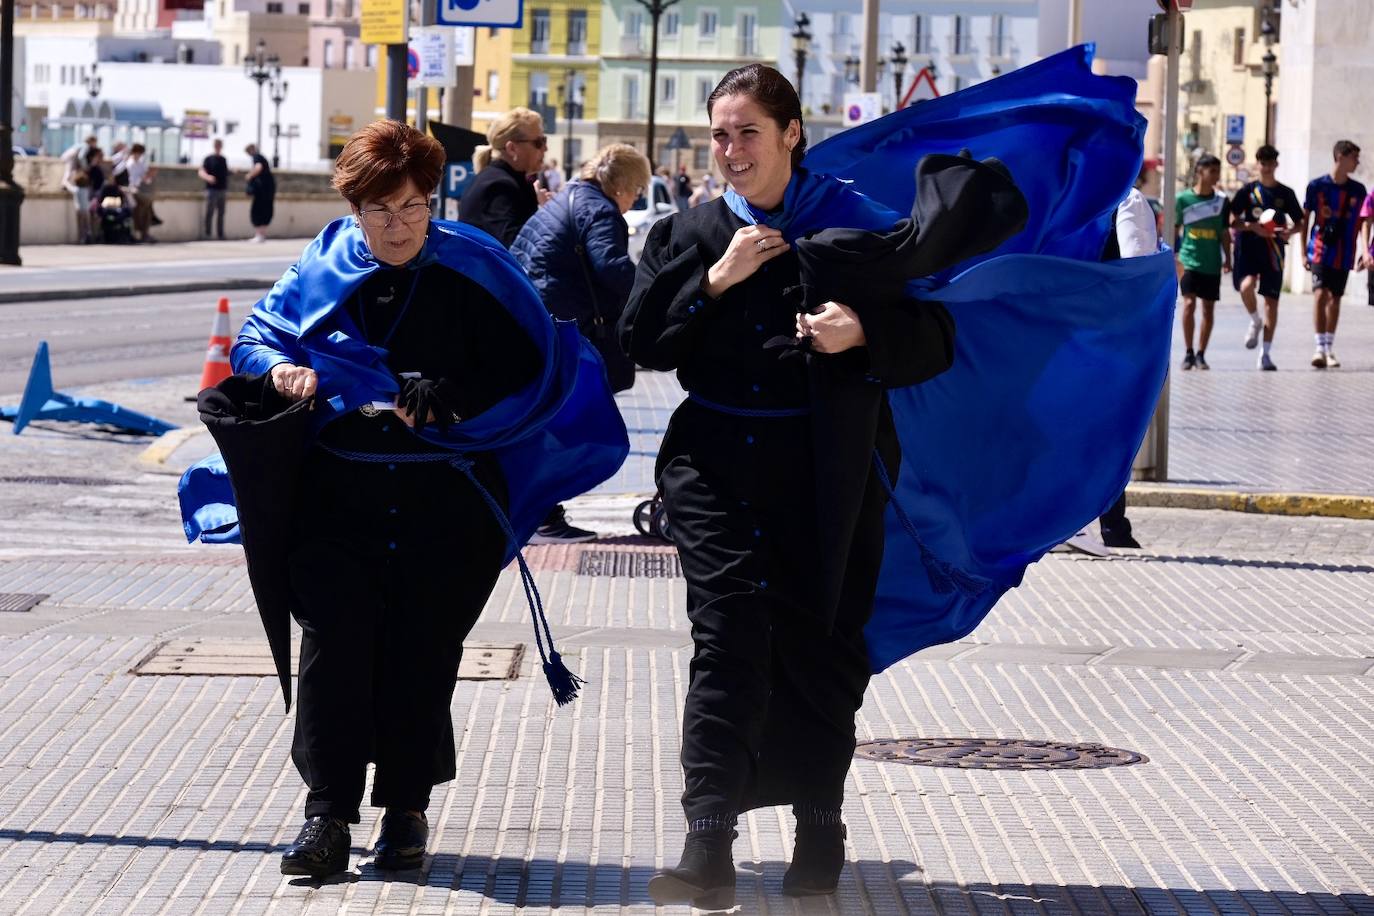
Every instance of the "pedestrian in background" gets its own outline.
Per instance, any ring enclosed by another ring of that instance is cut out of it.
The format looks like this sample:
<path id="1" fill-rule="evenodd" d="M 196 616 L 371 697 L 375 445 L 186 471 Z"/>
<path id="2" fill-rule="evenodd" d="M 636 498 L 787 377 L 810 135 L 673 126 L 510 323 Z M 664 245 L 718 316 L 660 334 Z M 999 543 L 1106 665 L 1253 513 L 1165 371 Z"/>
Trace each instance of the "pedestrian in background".
<path id="1" fill-rule="evenodd" d="M 1220 293 L 1220 275 L 1231 270 L 1231 251 L 1225 216 L 1228 199 L 1214 190 L 1220 178 L 1220 159 L 1211 155 L 1202 155 L 1195 166 L 1195 184 L 1177 195 L 1175 212 L 1180 216 L 1175 238 L 1178 263 L 1182 270 L 1179 286 L 1183 299 L 1182 326 L 1186 347 L 1182 370 L 1209 369 L 1204 355 L 1213 328 L 1215 305 Z M 1193 348 L 1195 315 L 1199 300 L 1202 306 L 1197 351 Z"/>
<path id="2" fill-rule="evenodd" d="M 1348 140 L 1340 140 L 1333 147 L 1334 167 L 1330 173 L 1314 179 L 1308 184 L 1304 204 L 1303 237 L 1306 243 L 1304 264 L 1311 272 L 1314 295 L 1314 327 L 1316 348 L 1310 364 L 1316 369 L 1337 368 L 1341 365 L 1333 350 L 1334 337 L 1339 319 L 1341 301 L 1347 285 L 1350 270 L 1355 267 L 1357 242 L 1361 222 L 1360 213 L 1367 192 L 1364 185 L 1350 177 L 1360 163 L 1360 147 Z"/>
<path id="3" fill-rule="evenodd" d="M 531 217 L 511 244 L 511 252 L 530 278 L 553 318 L 576 322 L 581 333 L 601 352 L 612 391 L 628 390 L 634 384 L 635 366 L 620 349 L 614 331 L 634 283 L 635 269 L 628 254 L 628 228 L 623 216 L 650 182 L 650 162 L 632 146 L 612 143 L 583 165 L 576 180 L 570 182 L 561 193 Z M 596 539 L 597 533 L 571 525 L 561 504 L 547 517 L 528 543 L 575 543 Z"/>
<path id="4" fill-rule="evenodd" d="M 678 174 L 674 179 L 674 194 L 677 207 L 680 212 L 691 208 L 691 199 L 693 192 L 693 184 L 685 166 L 680 166 Z"/>
<path id="5" fill-rule="evenodd" d="M 211 237 L 212 221 L 215 225 L 217 239 L 225 240 L 224 222 L 229 174 L 227 159 L 222 154 L 223 142 L 217 138 L 212 143 L 213 152 L 205 157 L 197 174 L 205 184 L 205 194 L 203 228 L 203 238 Z"/>
<path id="6" fill-rule="evenodd" d="M 271 224 L 274 213 L 274 203 L 276 188 L 275 179 L 268 160 L 260 154 L 254 144 L 249 144 L 245 149 L 252 162 L 246 181 L 246 191 L 252 199 L 250 207 L 250 222 L 254 229 L 254 235 L 249 241 L 259 243 L 266 241 L 266 229 Z"/>
<path id="7" fill-rule="evenodd" d="M 551 195 L 548 191 L 537 189 L 534 182 L 541 169 L 547 147 L 542 116 L 528 108 L 518 107 L 494 120 L 487 133 L 488 145 L 478 146 L 472 156 L 477 175 L 459 201 L 459 220 L 483 230 L 508 248 L 526 222 Z"/>
<path id="8" fill-rule="evenodd" d="M 557 160 L 550 157 L 541 173 L 541 182 L 544 188 L 555 195 L 563 188 L 564 179 Z"/>
<path id="9" fill-rule="evenodd" d="M 158 170 L 146 160 L 146 147 L 139 142 L 128 148 L 127 153 L 115 168 L 115 174 L 127 176 L 128 190 L 132 205 L 135 238 L 143 243 L 156 241 L 150 234 L 154 193 L 153 184 Z"/>
<path id="10" fill-rule="evenodd" d="M 1244 339 L 1245 348 L 1254 349 L 1263 331 L 1263 343 L 1256 367 L 1263 371 L 1276 371 L 1270 352 L 1277 321 L 1279 300 L 1283 281 L 1284 256 L 1290 233 L 1302 223 L 1303 213 L 1295 192 L 1275 178 L 1279 154 L 1276 148 L 1266 143 L 1255 152 L 1261 178 L 1243 185 L 1232 198 L 1229 209 L 1231 226 L 1234 233 L 1233 282 L 1250 317 L 1250 325 Z M 1259 314 L 1256 298 L 1257 289 L 1265 304 L 1263 318 Z"/>
<path id="11" fill-rule="evenodd" d="M 91 204 L 88 167 L 85 158 L 86 152 L 96 147 L 98 140 L 94 135 L 86 137 L 83 143 L 74 144 L 62 153 L 60 159 L 64 167 L 62 182 L 64 188 L 71 194 L 76 215 L 78 243 L 83 244 L 92 242 L 90 203 Z"/>
<path id="12" fill-rule="evenodd" d="M 1374 306 L 1374 188 L 1366 196 L 1360 211 L 1362 226 L 1363 238 L 1361 247 L 1362 251 L 1356 268 L 1365 270 L 1367 275 L 1367 302 L 1370 306 Z"/>

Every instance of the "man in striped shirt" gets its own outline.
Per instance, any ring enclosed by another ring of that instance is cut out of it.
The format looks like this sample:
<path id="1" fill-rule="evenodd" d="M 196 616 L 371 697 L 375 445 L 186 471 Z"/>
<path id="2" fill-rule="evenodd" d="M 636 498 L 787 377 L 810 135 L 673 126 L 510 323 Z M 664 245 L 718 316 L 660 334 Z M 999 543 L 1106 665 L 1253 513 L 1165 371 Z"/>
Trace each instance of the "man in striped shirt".
<path id="1" fill-rule="evenodd" d="M 1304 206 L 1303 237 L 1306 241 L 1304 264 L 1311 272 L 1314 291 L 1314 316 L 1316 347 L 1311 363 L 1314 368 L 1337 368 L 1340 364 L 1332 349 L 1334 336 L 1339 317 L 1341 299 L 1344 294 L 1350 270 L 1355 267 L 1357 240 L 1361 223 L 1360 208 L 1366 195 L 1366 187 L 1349 176 L 1360 164 L 1360 147 L 1348 140 L 1340 140 L 1333 147 L 1334 167 L 1329 175 L 1320 176 L 1308 184 Z"/>

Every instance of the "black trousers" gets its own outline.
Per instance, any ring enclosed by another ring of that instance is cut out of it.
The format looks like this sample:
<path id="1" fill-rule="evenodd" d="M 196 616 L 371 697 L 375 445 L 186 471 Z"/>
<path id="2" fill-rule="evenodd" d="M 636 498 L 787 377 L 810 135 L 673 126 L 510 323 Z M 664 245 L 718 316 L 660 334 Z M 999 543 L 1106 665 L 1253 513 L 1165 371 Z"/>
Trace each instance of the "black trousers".
<path id="1" fill-rule="evenodd" d="M 809 433 L 805 420 L 740 421 L 729 416 L 685 417 L 680 410 L 664 449 L 675 450 L 674 433 L 693 445 L 661 463 L 660 482 L 688 585 L 688 612 L 695 646 L 684 713 L 681 759 L 685 777 L 684 811 L 688 821 L 784 803 L 838 811 L 855 745 L 855 718 L 871 675 L 862 629 L 870 614 L 883 550 L 883 490 L 871 476 L 850 553 L 842 595 L 832 630 L 810 606 L 814 484 L 807 460 Z M 729 444 L 744 441 L 744 427 L 755 430 L 755 441 L 740 451 Z M 702 424 L 723 435 L 713 441 Z"/>
<path id="2" fill-rule="evenodd" d="M 1099 529 L 1102 540 L 1109 545 L 1117 545 L 1132 538 L 1132 526 L 1126 514 L 1127 504 L 1125 491 L 1099 519 Z"/>
<path id="3" fill-rule="evenodd" d="M 504 553 L 501 531 L 471 484 L 447 466 L 400 466 L 362 465 L 316 455 L 308 467 L 306 503 L 317 522 L 302 530 L 302 541 L 289 560 L 302 638 L 292 759 L 308 787 L 305 816 L 326 815 L 358 823 L 368 762 L 376 762 L 371 804 L 378 807 L 425 810 L 433 786 L 455 777 L 455 751 L 450 707 L 464 641 L 494 587 Z"/>

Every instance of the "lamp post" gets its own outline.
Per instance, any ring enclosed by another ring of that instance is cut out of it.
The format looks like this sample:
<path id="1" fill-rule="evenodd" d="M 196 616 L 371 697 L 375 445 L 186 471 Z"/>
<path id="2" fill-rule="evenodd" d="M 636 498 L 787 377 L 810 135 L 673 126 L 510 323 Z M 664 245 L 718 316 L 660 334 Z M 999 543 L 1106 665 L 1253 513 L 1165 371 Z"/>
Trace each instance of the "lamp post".
<path id="1" fill-rule="evenodd" d="M 1277 70 L 1277 59 L 1273 49 L 1276 30 L 1273 20 L 1275 8 L 1266 4 L 1263 8 L 1260 32 L 1266 49 L 1261 59 L 1264 82 L 1265 110 L 1265 119 L 1264 136 L 1266 145 L 1272 144 L 1272 106 L 1271 101 L 1273 80 Z"/>
<path id="2" fill-rule="evenodd" d="M 257 84 L 258 94 L 256 137 L 256 145 L 261 151 L 262 137 L 263 89 L 265 83 L 275 78 L 280 79 L 280 65 L 276 55 L 267 55 L 265 41 L 259 38 L 254 53 L 245 58 L 245 75 Z"/>
<path id="3" fill-rule="evenodd" d="M 809 16 L 803 11 L 796 16 L 795 27 L 791 34 L 796 70 L 795 86 L 799 97 L 802 95 L 805 66 L 812 38 L 812 34 L 809 29 L 810 21 Z"/>
<path id="4" fill-rule="evenodd" d="M 577 113 L 576 90 L 576 71 L 570 68 L 566 74 L 565 81 L 559 90 L 563 98 L 565 114 L 567 121 L 567 134 L 564 144 L 564 171 L 565 179 L 571 180 L 573 169 L 573 142 L 574 120 Z"/>
<path id="5" fill-rule="evenodd" d="M 658 57 L 659 23 L 664 12 L 680 0 L 637 0 L 649 13 L 651 18 L 650 85 L 648 95 L 646 153 L 652 165 L 655 160 L 654 140 L 655 136 L 656 103 L 658 91 L 657 81 Z"/>
<path id="6" fill-rule="evenodd" d="M 859 58 L 851 54 L 845 58 L 844 62 L 845 72 L 845 79 L 848 84 L 858 84 L 860 80 L 860 68 L 861 62 Z"/>
<path id="7" fill-rule="evenodd" d="M 274 104 L 273 143 L 272 165 L 274 169 L 279 168 L 279 141 L 281 129 L 280 114 L 280 108 L 287 95 L 288 83 L 282 77 L 281 67 L 278 65 L 273 67 L 273 72 L 269 84 L 269 96 Z"/>
<path id="8" fill-rule="evenodd" d="M 0 0 L 0 264 L 18 266 L 22 264 L 19 251 L 20 209 L 24 196 L 23 189 L 13 180 L 13 158 L 11 116 L 14 91 L 13 69 L 14 65 L 13 43 L 13 29 L 16 0 Z"/>
<path id="9" fill-rule="evenodd" d="M 100 93 L 102 85 L 102 78 L 98 75 L 97 70 L 98 64 L 93 62 L 91 66 L 89 75 L 85 79 L 85 86 L 89 96 L 93 101 Z"/>
<path id="10" fill-rule="evenodd" d="M 904 76 L 908 60 L 903 43 L 899 41 L 893 44 L 890 60 L 894 79 L 895 89 L 893 111 L 899 110 L 901 105 Z"/>

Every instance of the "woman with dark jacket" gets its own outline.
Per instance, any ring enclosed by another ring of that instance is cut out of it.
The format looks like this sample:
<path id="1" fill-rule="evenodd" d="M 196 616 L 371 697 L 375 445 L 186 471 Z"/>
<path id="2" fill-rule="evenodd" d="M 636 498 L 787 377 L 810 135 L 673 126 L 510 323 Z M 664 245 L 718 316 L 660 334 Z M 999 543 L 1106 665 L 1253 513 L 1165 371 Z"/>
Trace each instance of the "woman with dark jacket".
<path id="1" fill-rule="evenodd" d="M 483 230 L 508 248 L 522 227 L 548 197 L 548 192 L 537 191 L 534 181 L 542 165 L 547 144 L 542 117 L 531 109 L 516 108 L 495 120 L 487 132 L 489 145 L 478 147 L 474 154 L 474 166 L 478 173 L 459 201 L 459 220 Z"/>
<path id="2" fill-rule="evenodd" d="M 655 467 L 687 583 L 694 649 L 683 718 L 684 807 L 688 831 L 680 863 L 653 876 L 647 889 L 656 903 L 726 909 L 734 903 L 735 877 L 731 850 L 738 814 L 759 806 L 791 804 L 797 822 L 795 853 L 783 881 L 783 893 L 797 896 L 833 893 L 846 858 L 841 807 L 855 740 L 855 718 L 871 675 L 864 636 L 884 555 L 887 474 L 895 480 L 901 451 L 885 391 L 925 381 L 952 366 L 955 325 L 942 304 L 909 298 L 904 283 L 878 274 L 835 288 L 809 267 L 813 252 L 805 247 L 821 229 L 892 231 L 901 216 L 848 189 L 842 182 L 799 167 L 805 148 L 799 97 L 783 75 L 761 64 L 730 71 L 707 100 L 714 156 L 732 189 L 723 197 L 663 219 L 651 229 L 621 326 L 622 345 L 640 366 L 676 372 L 689 397 L 673 414 Z M 880 238 L 892 247 L 922 247 L 909 226 Z M 951 175 L 983 166 L 951 155 Z M 965 210 L 955 221 L 981 223 L 988 213 Z"/>

